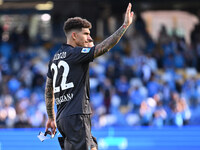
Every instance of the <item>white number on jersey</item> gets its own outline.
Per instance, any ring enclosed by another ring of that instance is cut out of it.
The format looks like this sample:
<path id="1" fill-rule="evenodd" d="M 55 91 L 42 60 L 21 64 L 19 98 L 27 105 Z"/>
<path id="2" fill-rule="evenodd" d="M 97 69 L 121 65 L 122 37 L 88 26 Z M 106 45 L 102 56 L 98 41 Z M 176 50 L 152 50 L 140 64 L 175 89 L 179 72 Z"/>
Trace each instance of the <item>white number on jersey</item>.
<path id="1" fill-rule="evenodd" d="M 60 88 L 61 86 L 61 90 L 65 90 L 71 88 L 75 87 L 74 86 L 73 82 L 67 83 L 66 84 L 68 74 L 69 72 L 69 66 L 66 62 L 61 60 L 58 64 L 58 66 L 55 65 L 57 64 L 52 63 L 51 67 L 51 71 L 53 68 L 54 72 L 53 81 L 53 85 L 54 93 L 60 92 Z M 60 69 L 60 67 L 63 67 L 64 70 L 62 76 L 61 85 L 56 87 L 56 81 L 58 73 L 58 69 Z"/>

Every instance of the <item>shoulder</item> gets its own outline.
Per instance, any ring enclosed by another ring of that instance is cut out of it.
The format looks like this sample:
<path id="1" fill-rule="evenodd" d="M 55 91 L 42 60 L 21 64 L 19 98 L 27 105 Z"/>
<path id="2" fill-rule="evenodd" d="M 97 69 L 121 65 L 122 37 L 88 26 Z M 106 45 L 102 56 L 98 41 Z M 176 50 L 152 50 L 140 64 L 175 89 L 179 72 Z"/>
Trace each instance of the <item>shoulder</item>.
<path id="1" fill-rule="evenodd" d="M 84 54 L 90 53 L 93 48 L 94 47 L 76 47 L 73 49 L 77 52 Z"/>

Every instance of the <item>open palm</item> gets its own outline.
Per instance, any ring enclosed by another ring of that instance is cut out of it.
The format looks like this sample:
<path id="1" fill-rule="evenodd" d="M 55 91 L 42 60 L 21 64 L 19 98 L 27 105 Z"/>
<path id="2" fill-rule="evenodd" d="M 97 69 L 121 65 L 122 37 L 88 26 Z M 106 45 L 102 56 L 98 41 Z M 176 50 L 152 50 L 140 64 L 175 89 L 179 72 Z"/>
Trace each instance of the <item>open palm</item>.
<path id="1" fill-rule="evenodd" d="M 130 2 L 128 6 L 125 14 L 124 25 L 128 26 L 133 22 L 133 18 L 134 14 L 132 10 L 131 12 L 132 5 Z"/>

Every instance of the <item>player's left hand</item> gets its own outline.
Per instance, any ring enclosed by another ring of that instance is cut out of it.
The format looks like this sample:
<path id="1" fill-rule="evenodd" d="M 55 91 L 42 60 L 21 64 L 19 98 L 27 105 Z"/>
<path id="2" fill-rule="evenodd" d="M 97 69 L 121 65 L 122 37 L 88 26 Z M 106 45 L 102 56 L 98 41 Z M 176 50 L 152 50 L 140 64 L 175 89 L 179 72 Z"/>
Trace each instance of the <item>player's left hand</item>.
<path id="1" fill-rule="evenodd" d="M 133 21 L 133 18 L 134 14 L 132 10 L 131 12 L 132 5 L 130 2 L 129 4 L 126 11 L 124 21 L 124 25 L 128 27 Z"/>

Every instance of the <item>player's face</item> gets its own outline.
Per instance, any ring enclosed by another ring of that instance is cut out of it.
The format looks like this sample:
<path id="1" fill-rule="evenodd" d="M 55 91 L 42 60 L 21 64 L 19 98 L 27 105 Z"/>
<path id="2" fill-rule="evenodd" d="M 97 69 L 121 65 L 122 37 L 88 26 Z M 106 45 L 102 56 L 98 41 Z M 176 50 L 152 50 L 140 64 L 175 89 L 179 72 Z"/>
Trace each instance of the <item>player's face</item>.
<path id="1" fill-rule="evenodd" d="M 82 28 L 81 32 L 78 32 L 76 38 L 76 42 L 77 46 L 84 47 L 88 47 L 88 46 L 92 39 L 90 35 L 90 30 L 87 28 Z"/>

